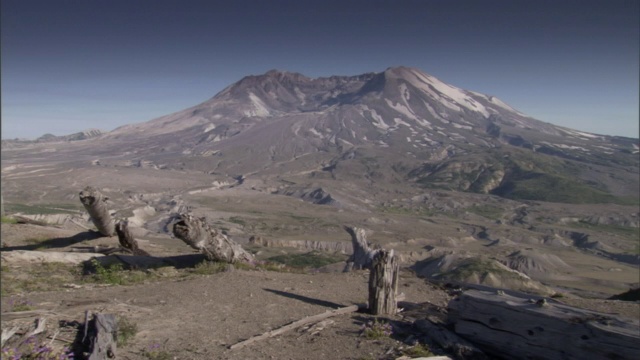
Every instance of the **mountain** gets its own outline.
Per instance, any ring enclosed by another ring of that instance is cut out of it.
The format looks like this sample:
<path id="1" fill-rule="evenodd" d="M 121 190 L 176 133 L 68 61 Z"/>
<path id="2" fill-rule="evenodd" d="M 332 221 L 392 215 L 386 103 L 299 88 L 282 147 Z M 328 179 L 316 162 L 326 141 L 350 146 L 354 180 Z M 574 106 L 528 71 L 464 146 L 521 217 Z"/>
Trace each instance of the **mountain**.
<path id="1" fill-rule="evenodd" d="M 72 226 L 83 219 L 72 218 L 83 211 L 77 195 L 87 184 L 100 189 L 109 199 L 108 205 L 118 219 L 127 218 L 137 237 L 156 244 L 175 244 L 167 233 L 176 213 L 190 211 L 236 239 L 280 247 L 276 249 L 263 249 L 265 253 L 327 249 L 344 250 L 349 244 L 344 224 L 366 228 L 373 244 L 396 250 L 402 263 L 415 263 L 415 272 L 442 282 L 459 281 L 547 292 L 558 291 L 547 286 L 604 292 L 609 296 L 637 286 L 640 189 L 638 139 L 599 135 L 557 126 L 528 117 L 493 96 L 456 88 L 416 69 L 397 66 L 379 73 L 315 78 L 278 70 L 243 78 L 199 105 L 146 122 L 128 125 L 81 140 L 67 141 L 77 137 L 45 137 L 33 142 L 2 142 L 2 180 L 3 204 L 8 213 L 37 213 L 37 220 Z"/>
<path id="2" fill-rule="evenodd" d="M 638 187 L 639 139 L 594 134 L 558 126 L 534 119 L 514 109 L 496 97 L 458 88 L 414 68 L 394 67 L 379 73 L 312 78 L 296 73 L 273 70 L 261 75 L 248 76 L 229 86 L 207 101 L 187 109 L 143 123 L 126 125 L 107 133 L 92 130 L 66 136 L 46 135 L 35 141 L 44 145 L 69 141 L 68 157 L 80 162 L 79 152 L 94 164 L 186 171 L 212 175 L 220 183 L 232 183 L 242 179 L 265 191 L 299 197 L 311 202 L 345 206 L 360 206 L 392 200 L 394 192 L 413 191 L 413 196 L 423 190 L 440 190 L 488 194 L 516 200 L 535 200 L 566 203 L 604 203 L 637 204 L 640 193 Z M 3 148 L 8 149 L 34 142 L 3 141 Z M 63 160 L 65 149 L 47 150 Z"/>
<path id="3" fill-rule="evenodd" d="M 390 183 L 425 188 L 493 194 L 508 198 L 580 203 L 637 201 L 638 139 L 593 134 L 550 124 L 528 117 L 495 97 L 458 88 L 413 68 L 395 67 L 380 73 L 312 78 L 296 73 L 273 70 L 262 75 L 248 76 L 231 85 L 204 103 L 148 122 L 124 126 L 102 136 L 101 142 L 119 143 L 117 147 L 136 154 L 134 161 L 143 161 L 166 168 L 199 170 L 226 176 L 291 176 L 307 178 L 311 182 L 322 179 L 343 180 L 364 179 L 371 186 L 385 187 Z"/>

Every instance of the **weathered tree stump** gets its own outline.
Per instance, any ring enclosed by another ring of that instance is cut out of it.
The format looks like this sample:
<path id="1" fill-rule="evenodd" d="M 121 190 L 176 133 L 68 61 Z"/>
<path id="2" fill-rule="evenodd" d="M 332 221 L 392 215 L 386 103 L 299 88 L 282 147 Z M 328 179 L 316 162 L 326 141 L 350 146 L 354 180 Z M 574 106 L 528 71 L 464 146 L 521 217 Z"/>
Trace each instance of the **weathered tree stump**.
<path id="1" fill-rule="evenodd" d="M 201 251 L 209 261 L 223 261 L 228 263 L 245 262 L 252 262 L 254 259 L 252 255 L 246 251 L 237 243 L 229 239 L 223 234 L 210 227 L 206 222 L 205 218 L 197 218 L 188 214 L 180 214 L 177 221 L 173 226 L 173 234 L 180 239 L 193 248 Z"/>
<path id="2" fill-rule="evenodd" d="M 87 311 L 85 322 L 85 334 L 83 342 L 88 342 L 89 346 L 89 353 L 88 360 L 110 360 L 116 358 L 117 346 L 117 323 L 115 315 L 111 314 L 94 314 L 92 320 L 88 321 L 89 314 Z"/>
<path id="3" fill-rule="evenodd" d="M 105 236 L 113 236 L 115 232 L 115 228 L 114 221 L 109 212 L 106 203 L 107 198 L 96 189 L 88 185 L 84 190 L 79 193 L 79 197 L 82 204 L 89 214 L 93 223 L 99 232 Z"/>
<path id="4" fill-rule="evenodd" d="M 535 300 L 507 294 L 503 292 L 492 292 L 473 290 L 468 290 L 449 302 L 449 322 L 453 324 L 456 333 L 479 346 L 488 354 L 513 359 L 636 359 L 640 353 L 640 328 L 638 320 L 621 318 L 615 316 L 569 306 L 546 299 Z"/>
<path id="5" fill-rule="evenodd" d="M 399 271 L 399 266 L 394 255 L 394 250 L 379 250 L 374 257 L 369 279 L 369 310 L 372 315 L 380 315 L 385 314 L 392 315 L 397 312 L 397 301 L 396 297 L 397 291 Z"/>
<path id="6" fill-rule="evenodd" d="M 115 228 L 116 234 L 117 232 L 119 242 L 122 247 L 131 251 L 132 254 L 136 256 L 150 256 L 149 253 L 139 248 L 137 241 L 135 240 L 128 227 L 128 221 L 122 220 L 116 224 Z"/>
<path id="7" fill-rule="evenodd" d="M 345 267 L 344 272 L 348 272 L 352 270 L 371 269 L 374 257 L 380 250 L 370 248 L 366 238 L 365 230 L 361 228 L 344 226 L 344 229 L 351 235 L 353 248 L 353 252 L 347 261 L 347 265 Z"/>

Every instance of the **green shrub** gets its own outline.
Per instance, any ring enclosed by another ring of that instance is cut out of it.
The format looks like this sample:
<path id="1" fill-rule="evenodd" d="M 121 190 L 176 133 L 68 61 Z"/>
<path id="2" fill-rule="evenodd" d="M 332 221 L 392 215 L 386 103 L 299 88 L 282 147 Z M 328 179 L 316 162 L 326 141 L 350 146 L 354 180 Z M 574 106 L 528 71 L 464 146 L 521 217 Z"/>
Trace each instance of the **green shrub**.
<path id="1" fill-rule="evenodd" d="M 434 356 L 434 355 L 429 348 L 425 345 L 419 343 L 414 346 L 410 348 L 406 349 L 402 351 L 403 355 L 409 356 L 413 358 L 414 357 L 427 357 Z"/>
<path id="2" fill-rule="evenodd" d="M 138 331 L 137 324 L 132 322 L 128 319 L 124 317 L 117 317 L 117 345 L 122 346 L 127 345 L 134 338 Z"/>
<path id="3" fill-rule="evenodd" d="M 197 264 L 194 268 L 189 270 L 191 273 L 201 275 L 209 275 L 222 272 L 227 269 L 227 263 L 223 262 L 217 262 L 205 260 Z"/>

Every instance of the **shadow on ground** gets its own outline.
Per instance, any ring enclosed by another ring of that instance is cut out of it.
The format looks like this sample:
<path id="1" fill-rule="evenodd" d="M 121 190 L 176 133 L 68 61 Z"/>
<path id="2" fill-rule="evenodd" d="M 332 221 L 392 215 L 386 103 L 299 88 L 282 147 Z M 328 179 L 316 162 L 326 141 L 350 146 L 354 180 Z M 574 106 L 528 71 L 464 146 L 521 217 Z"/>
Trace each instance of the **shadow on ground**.
<path id="1" fill-rule="evenodd" d="M 36 250 L 58 248 L 68 247 L 69 246 L 83 241 L 94 240 L 105 236 L 100 233 L 93 231 L 87 231 L 68 237 L 53 238 L 32 244 L 16 246 L 12 246 L 2 247 L 0 250 L 4 251 L 23 250 Z"/>

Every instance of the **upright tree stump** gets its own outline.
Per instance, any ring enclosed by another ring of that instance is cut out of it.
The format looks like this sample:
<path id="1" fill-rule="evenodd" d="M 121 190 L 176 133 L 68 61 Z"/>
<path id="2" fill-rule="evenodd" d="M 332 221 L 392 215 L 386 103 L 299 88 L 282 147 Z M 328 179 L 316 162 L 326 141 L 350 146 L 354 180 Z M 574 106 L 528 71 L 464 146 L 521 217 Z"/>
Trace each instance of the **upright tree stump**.
<path id="1" fill-rule="evenodd" d="M 110 214 L 106 205 L 106 201 L 108 198 L 104 196 L 96 189 L 88 185 L 84 190 L 79 193 L 79 197 L 82 204 L 89 214 L 93 223 L 99 232 L 105 236 L 113 236 L 115 232 L 115 228 L 114 221 Z"/>
<path id="2" fill-rule="evenodd" d="M 197 218 L 188 214 L 180 214 L 177 221 L 173 226 L 173 234 L 180 239 L 193 248 L 201 251 L 209 261 L 223 261 L 228 263 L 245 262 L 252 262 L 254 259 L 252 255 L 246 251 L 237 243 L 229 239 L 223 234 L 210 227 L 206 222 L 205 218 Z"/>
<path id="3" fill-rule="evenodd" d="M 380 251 L 370 248 L 366 239 L 366 235 L 365 230 L 361 228 L 344 226 L 344 229 L 351 235 L 353 248 L 353 252 L 347 261 L 347 265 L 343 271 L 347 272 L 353 269 L 357 270 L 366 269 L 371 269 L 374 256 Z"/>
<path id="4" fill-rule="evenodd" d="M 87 360 L 108 360 L 116 358 L 117 346 L 117 334 L 118 330 L 116 317 L 112 314 L 94 314 L 92 320 L 88 321 L 88 314 L 87 312 L 85 322 L 85 335 L 83 341 L 89 342 L 90 352 Z"/>
<path id="5" fill-rule="evenodd" d="M 397 291 L 399 271 L 399 266 L 394 255 L 394 251 L 380 250 L 374 256 L 372 268 L 370 273 L 368 291 L 369 289 L 369 310 L 372 315 L 394 315 L 397 311 L 397 301 L 396 297 Z"/>

